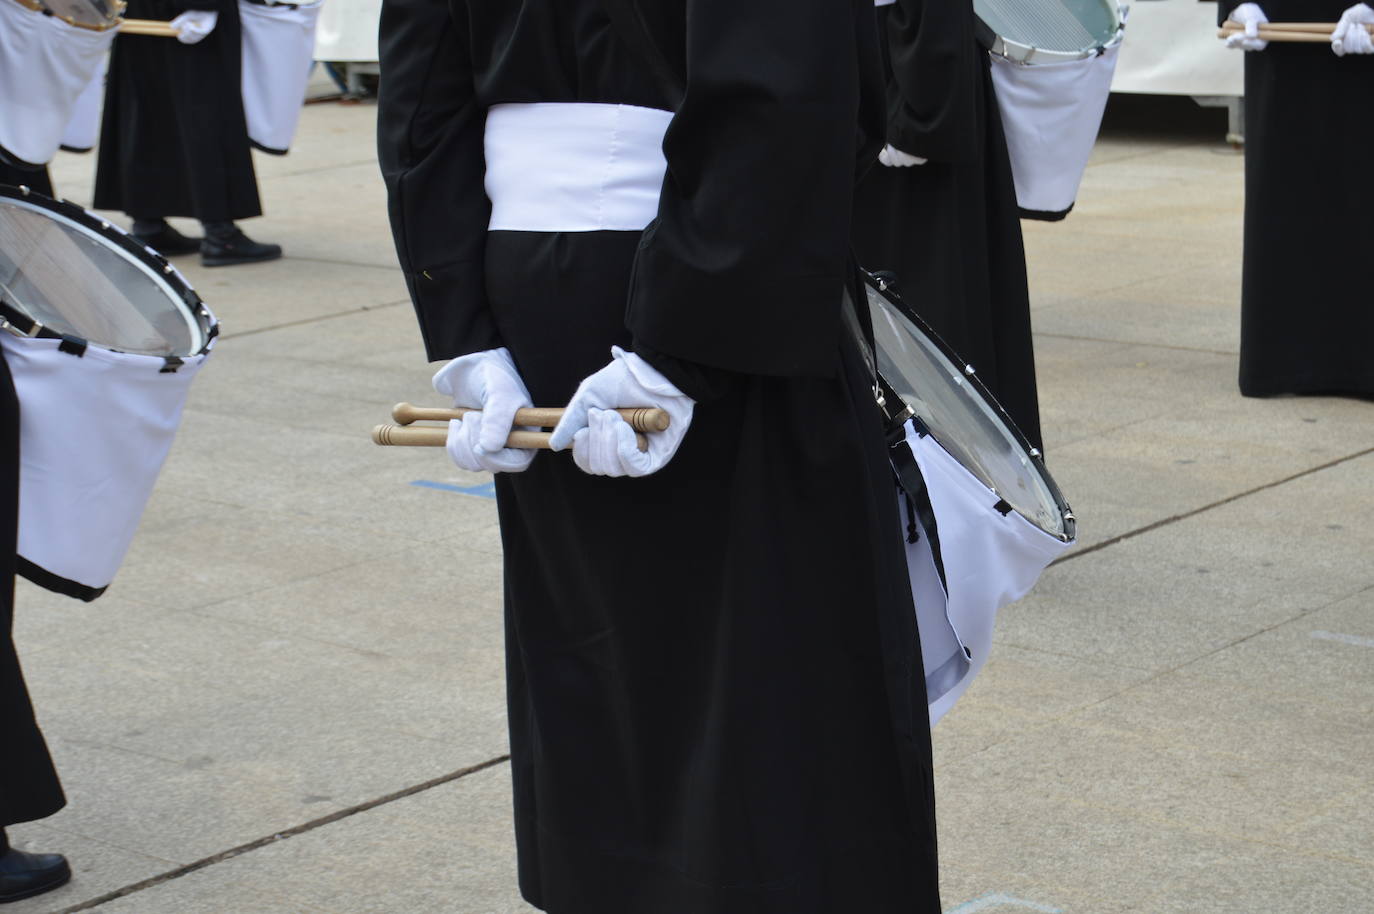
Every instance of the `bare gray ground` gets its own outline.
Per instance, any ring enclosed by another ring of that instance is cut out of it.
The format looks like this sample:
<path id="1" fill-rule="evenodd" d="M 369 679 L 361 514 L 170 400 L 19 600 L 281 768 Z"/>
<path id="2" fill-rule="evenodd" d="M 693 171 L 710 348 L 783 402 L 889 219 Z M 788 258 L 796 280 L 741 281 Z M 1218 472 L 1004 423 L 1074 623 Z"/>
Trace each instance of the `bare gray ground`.
<path id="1" fill-rule="evenodd" d="M 77 872 L 70 887 L 6 910 L 237 914 L 264 912 L 446 912 L 492 914 L 529 911 L 515 893 L 504 721 L 496 516 L 482 477 L 455 471 L 438 451 L 376 449 L 366 435 L 396 399 L 436 402 L 389 238 L 373 149 L 373 107 L 311 105 L 288 158 L 258 158 L 267 216 L 244 227 L 288 251 L 277 264 L 204 271 L 189 257 L 180 264 L 223 321 L 225 337 L 194 389 L 185 422 L 127 562 L 106 598 L 86 606 L 20 584 L 17 634 L 38 709 L 72 800 L 59 816 L 12 830 L 20 847 L 67 852 Z M 1062 225 L 1026 225 L 1049 463 L 1080 516 L 1083 546 L 1047 573 L 1033 596 L 1002 613 L 997 653 L 968 696 L 936 730 L 944 895 L 950 913 L 1374 912 L 1374 526 L 1374 403 L 1332 399 L 1244 400 L 1235 391 L 1243 160 L 1221 142 L 1225 122 L 1174 103 L 1116 102 L 1074 214 Z M 54 174 L 63 195 L 89 202 L 94 158 L 62 154 Z"/>

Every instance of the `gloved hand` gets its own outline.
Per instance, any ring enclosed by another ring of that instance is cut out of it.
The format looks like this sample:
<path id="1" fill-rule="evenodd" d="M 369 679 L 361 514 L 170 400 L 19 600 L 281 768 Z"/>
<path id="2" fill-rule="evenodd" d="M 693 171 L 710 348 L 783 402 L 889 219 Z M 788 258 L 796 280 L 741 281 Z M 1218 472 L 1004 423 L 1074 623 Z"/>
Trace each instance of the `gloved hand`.
<path id="1" fill-rule="evenodd" d="M 1374 9 L 1364 3 L 1359 3 L 1345 10 L 1331 36 L 1332 51 L 1338 56 L 1349 54 L 1374 54 L 1374 41 L 1369 34 L 1368 25 L 1374 24 Z"/>
<path id="2" fill-rule="evenodd" d="M 574 461 L 579 468 L 592 475 L 641 477 L 662 469 L 674 455 L 686 434 L 696 401 L 684 394 L 640 356 L 612 347 L 612 362 L 584 380 L 565 409 L 564 417 L 552 432 L 551 447 L 558 451 L 572 445 Z M 672 422 L 666 431 L 647 433 L 648 451 L 640 452 L 634 430 L 614 409 L 656 406 L 667 411 Z"/>
<path id="3" fill-rule="evenodd" d="M 879 153 L 878 160 L 882 165 L 890 167 L 908 167 L 925 164 L 928 160 L 925 158 L 912 155 L 895 148 L 888 143 Z"/>
<path id="4" fill-rule="evenodd" d="M 1229 16 L 1230 20 L 1243 24 L 1245 28 L 1244 32 L 1231 35 L 1226 39 L 1226 47 L 1231 48 L 1240 48 L 1246 51 L 1259 51 L 1267 48 L 1268 42 L 1258 37 L 1259 26 L 1269 22 L 1261 8 L 1255 3 L 1246 2 L 1236 7 Z"/>
<path id="5" fill-rule="evenodd" d="M 170 21 L 170 27 L 178 31 L 177 40 L 184 44 L 195 44 L 207 37 L 216 27 L 218 12 L 212 11 L 190 10 L 179 15 Z"/>
<path id="6" fill-rule="evenodd" d="M 462 469 L 477 472 L 519 472 L 528 468 L 535 455 L 533 450 L 506 448 L 505 443 L 512 428 L 516 410 L 534 405 L 507 349 L 501 348 L 473 353 L 453 360 L 437 372 L 433 380 L 435 391 L 453 398 L 455 406 L 481 409 L 480 414 L 450 421 L 447 448 L 450 458 Z"/>

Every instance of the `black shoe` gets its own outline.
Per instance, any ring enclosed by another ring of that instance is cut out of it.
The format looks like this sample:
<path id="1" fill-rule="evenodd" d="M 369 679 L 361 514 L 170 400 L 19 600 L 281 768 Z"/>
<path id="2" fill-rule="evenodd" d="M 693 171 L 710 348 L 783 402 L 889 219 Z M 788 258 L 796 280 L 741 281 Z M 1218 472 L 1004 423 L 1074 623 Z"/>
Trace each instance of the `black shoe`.
<path id="1" fill-rule="evenodd" d="M 207 267 L 232 265 L 268 261 L 280 258 L 282 254 L 281 246 L 274 244 L 264 244 L 252 241 L 239 228 L 234 228 L 232 232 L 226 235 L 214 236 L 208 235 L 200 245 L 202 265 Z"/>
<path id="2" fill-rule="evenodd" d="M 70 880 L 71 872 L 67 860 L 59 854 L 31 854 L 11 848 L 0 855 L 0 904 L 35 896 L 62 886 Z"/>
<path id="3" fill-rule="evenodd" d="M 200 251 L 202 246 L 202 239 L 189 237 L 182 234 L 169 224 L 164 223 L 158 231 L 151 233 L 131 233 L 136 240 L 166 257 L 190 254 Z"/>

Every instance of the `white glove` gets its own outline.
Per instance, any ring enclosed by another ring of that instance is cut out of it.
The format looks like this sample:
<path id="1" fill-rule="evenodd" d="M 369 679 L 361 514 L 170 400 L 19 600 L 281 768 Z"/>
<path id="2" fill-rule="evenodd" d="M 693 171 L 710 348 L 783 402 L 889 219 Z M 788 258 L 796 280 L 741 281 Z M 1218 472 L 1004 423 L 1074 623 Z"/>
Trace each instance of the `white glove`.
<path id="1" fill-rule="evenodd" d="M 453 360 L 437 372 L 433 380 L 435 391 L 453 398 L 455 406 L 479 409 L 481 413 L 450 421 L 447 443 L 448 455 L 459 468 L 474 472 L 519 472 L 528 468 L 535 455 L 533 450 L 506 448 L 505 443 L 513 425 L 516 410 L 534 405 L 507 349 L 501 348 L 473 353 Z"/>
<path id="2" fill-rule="evenodd" d="M 184 44 L 195 44 L 207 37 L 216 27 L 218 14 L 216 11 L 191 10 L 181 14 L 170 21 L 171 28 L 177 31 L 177 40 Z"/>
<path id="3" fill-rule="evenodd" d="M 553 431 L 550 445 L 556 451 L 572 446 L 574 463 L 583 471 L 592 475 L 641 477 L 662 469 L 674 455 L 686 434 L 696 403 L 638 355 L 613 346 L 612 362 L 583 381 L 567 406 L 563 418 Z M 614 409 L 652 407 L 664 409 L 670 416 L 670 426 L 666 431 L 647 433 L 648 451 L 640 452 L 634 430 Z"/>
<path id="4" fill-rule="evenodd" d="M 1236 7 L 1229 16 L 1230 20 L 1243 24 L 1245 28 L 1244 32 L 1230 35 L 1226 40 L 1226 47 L 1231 48 L 1240 48 L 1246 51 L 1259 51 L 1267 48 L 1268 42 L 1258 37 L 1259 26 L 1270 22 L 1258 4 L 1246 2 Z"/>
<path id="5" fill-rule="evenodd" d="M 1363 2 L 1344 10 L 1331 37 L 1332 50 L 1338 56 L 1349 54 L 1374 54 L 1374 42 L 1366 26 L 1374 24 L 1374 9 Z"/>
<path id="6" fill-rule="evenodd" d="M 928 160 L 922 157 L 915 156 L 902 151 L 888 144 L 879 153 L 878 160 L 882 165 L 890 167 L 908 167 L 925 164 Z"/>

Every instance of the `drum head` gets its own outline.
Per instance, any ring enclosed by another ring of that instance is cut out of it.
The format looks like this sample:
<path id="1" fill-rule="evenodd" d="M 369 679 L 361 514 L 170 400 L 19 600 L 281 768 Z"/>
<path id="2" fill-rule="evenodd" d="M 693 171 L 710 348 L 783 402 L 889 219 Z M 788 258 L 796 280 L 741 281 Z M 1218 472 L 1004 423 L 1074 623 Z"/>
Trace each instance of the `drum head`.
<path id="1" fill-rule="evenodd" d="M 867 291 L 875 338 L 878 373 L 912 412 L 912 416 L 953 458 L 1027 520 L 1061 541 L 1069 542 L 1076 536 L 1074 516 L 1040 458 L 981 383 L 906 305 L 869 276 Z"/>
<path id="2" fill-rule="evenodd" d="M 41 6 L 57 18 L 82 27 L 103 31 L 117 24 L 123 9 L 123 4 L 109 0 L 40 0 Z"/>
<path id="3" fill-rule="evenodd" d="M 146 355 L 184 358 L 205 352 L 218 327 L 199 297 L 161 257 L 79 207 L 15 188 L 0 187 L 0 314 L 16 333 L 73 337 L 106 349 Z"/>
<path id="4" fill-rule="evenodd" d="M 1002 49 L 1015 59 L 1027 59 L 1032 51 L 1048 52 L 1051 57 L 1084 57 L 1096 52 L 1114 40 L 1121 28 L 1120 14 L 1115 3 L 1108 0 L 974 0 L 975 13 L 1002 41 L 1012 47 Z"/>

